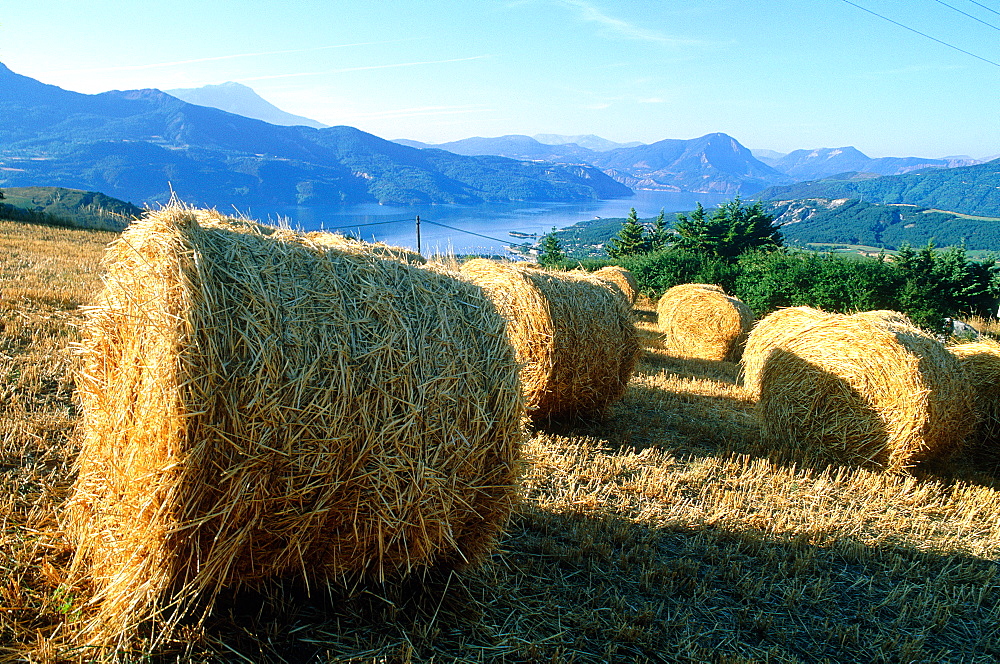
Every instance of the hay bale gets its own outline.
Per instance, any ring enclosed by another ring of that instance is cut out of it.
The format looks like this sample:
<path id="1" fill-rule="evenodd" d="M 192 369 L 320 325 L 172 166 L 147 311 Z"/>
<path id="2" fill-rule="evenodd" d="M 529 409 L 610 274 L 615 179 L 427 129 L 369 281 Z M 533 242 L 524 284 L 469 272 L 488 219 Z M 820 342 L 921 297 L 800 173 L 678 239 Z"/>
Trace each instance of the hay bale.
<path id="1" fill-rule="evenodd" d="M 626 299 L 629 304 L 634 304 L 639 294 L 639 290 L 638 283 L 631 272 L 618 266 L 611 265 L 600 268 L 592 274 L 609 282 L 618 288 Z"/>
<path id="2" fill-rule="evenodd" d="M 529 413 L 538 416 L 602 416 L 610 405 L 622 397 L 636 365 L 640 349 L 630 307 L 599 278 L 587 273 L 549 272 L 483 259 L 475 259 L 464 263 L 460 272 L 484 290 L 508 321 L 508 332 L 521 368 L 521 380 Z"/>
<path id="3" fill-rule="evenodd" d="M 96 611 L 80 638 L 96 644 L 124 639 L 141 622 L 170 606 L 172 618 L 160 624 L 165 631 L 186 612 L 208 611 L 220 588 L 276 577 L 300 576 L 313 588 L 367 578 L 390 579 L 436 565 L 458 565 L 483 555 L 512 510 L 516 460 L 523 435 L 523 402 L 505 321 L 478 288 L 453 277 L 373 256 L 370 252 L 322 248 L 292 231 L 259 228 L 209 212 L 171 207 L 138 220 L 108 249 L 104 292 L 88 314 L 81 347 L 83 367 L 78 384 L 84 410 L 78 476 L 68 508 L 69 531 L 77 549 L 73 567 L 93 585 Z"/>
<path id="4" fill-rule="evenodd" d="M 915 328 L 902 325 L 887 325 L 861 317 L 811 313 L 813 322 L 799 326 L 794 333 L 766 350 L 759 374 L 760 398 L 756 407 L 765 439 L 779 443 L 804 458 L 849 463 L 898 472 L 923 460 L 946 457 L 958 450 L 975 422 L 972 404 L 957 360 L 937 340 Z"/>
<path id="5" fill-rule="evenodd" d="M 1000 343 L 990 340 L 953 345 L 947 349 L 957 357 L 962 367 L 966 383 L 971 392 L 978 419 L 978 423 L 970 438 L 973 456 L 992 465 L 1000 465 Z"/>
<path id="6" fill-rule="evenodd" d="M 741 360 L 741 377 L 744 388 L 758 398 L 760 393 L 760 375 L 765 361 L 771 349 L 781 346 L 786 340 L 794 338 L 805 329 L 834 315 L 809 307 L 802 306 L 781 308 L 767 315 L 755 323 L 748 334 Z"/>
<path id="7" fill-rule="evenodd" d="M 738 361 L 747 335 L 753 322 L 753 315 L 749 308 L 737 298 L 726 295 L 722 288 L 715 285 L 699 284 L 682 284 L 667 290 L 657 303 L 658 328 L 664 334 L 664 348 L 673 355 L 684 358 L 725 361 Z"/>
<path id="8" fill-rule="evenodd" d="M 366 242 L 337 233 L 316 231 L 305 234 L 305 239 L 319 246 L 340 249 L 354 253 L 370 253 L 381 258 L 396 260 L 413 265 L 421 265 L 426 263 L 426 259 L 418 253 L 407 248 L 393 246 L 380 242 Z"/>
<path id="9" fill-rule="evenodd" d="M 856 318 L 861 318 L 882 324 L 893 325 L 902 325 L 915 327 L 909 317 L 902 313 L 890 310 L 873 310 L 869 311 L 858 312 L 850 315 Z"/>

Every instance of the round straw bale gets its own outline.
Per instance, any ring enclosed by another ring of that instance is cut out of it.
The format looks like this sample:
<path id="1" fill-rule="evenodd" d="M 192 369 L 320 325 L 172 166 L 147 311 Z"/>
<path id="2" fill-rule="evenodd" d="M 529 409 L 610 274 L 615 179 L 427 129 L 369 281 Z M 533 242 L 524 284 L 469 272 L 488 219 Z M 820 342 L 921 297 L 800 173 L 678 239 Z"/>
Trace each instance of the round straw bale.
<path id="1" fill-rule="evenodd" d="M 305 239 L 319 246 L 342 249 L 346 251 L 369 253 L 382 258 L 391 259 L 414 265 L 421 265 L 426 263 L 426 259 L 418 253 L 407 248 L 393 246 L 378 242 L 366 242 L 337 233 L 314 231 L 306 234 Z"/>
<path id="2" fill-rule="evenodd" d="M 1000 343 L 990 340 L 953 345 L 947 349 L 956 356 L 961 364 L 968 387 L 971 391 L 978 418 L 978 426 L 970 438 L 973 455 L 993 464 L 1000 464 Z"/>
<path id="3" fill-rule="evenodd" d="M 765 361 L 772 348 L 781 346 L 784 341 L 795 337 L 803 330 L 834 315 L 809 307 L 783 307 L 760 319 L 751 329 L 747 338 L 741 360 L 741 370 L 743 386 L 755 396 L 759 397 L 760 387 L 760 375 Z"/>
<path id="4" fill-rule="evenodd" d="M 610 265 L 596 270 L 593 274 L 598 277 L 610 282 L 618 287 L 630 304 L 634 304 L 639 294 L 639 290 L 638 283 L 631 272 L 618 266 Z"/>
<path id="5" fill-rule="evenodd" d="M 521 367 L 521 379 L 529 413 L 538 416 L 602 416 L 610 405 L 622 397 L 636 365 L 640 348 L 630 309 L 619 294 L 612 292 L 601 279 L 588 273 L 547 272 L 484 259 L 474 259 L 462 265 L 461 272 L 484 290 L 508 321 L 508 333 Z"/>
<path id="6" fill-rule="evenodd" d="M 863 318 L 874 322 L 891 325 L 902 325 L 915 327 L 909 317 L 900 312 L 889 310 L 873 310 L 869 311 L 858 312 L 850 315 L 856 318 Z"/>
<path id="7" fill-rule="evenodd" d="M 664 348 L 670 353 L 678 357 L 695 359 L 736 361 L 742 352 L 742 347 L 753 321 L 753 315 L 749 308 L 738 299 L 725 294 L 720 286 L 703 284 L 682 284 L 669 289 L 661 297 L 657 305 L 658 328 L 664 336 Z"/>
<path id="8" fill-rule="evenodd" d="M 796 333 L 769 348 L 759 373 L 760 397 L 757 408 L 765 439 L 778 443 L 809 459 L 841 462 L 897 471 L 927 459 L 948 456 L 959 448 L 975 423 L 972 403 L 956 358 L 938 341 L 915 328 L 902 325 L 889 326 L 861 317 L 828 314 L 809 325 L 799 326 Z"/>
<path id="9" fill-rule="evenodd" d="M 78 384 L 83 406 L 82 446 L 69 511 L 69 531 L 76 547 L 74 566 L 94 586 L 96 613 L 84 632 L 94 643 L 125 638 L 138 623 L 171 606 L 173 620 L 200 607 L 207 612 L 221 587 L 288 575 L 303 578 L 310 586 L 366 579 L 390 579 L 433 566 L 462 564 L 484 554 L 512 511 L 517 457 L 524 424 L 523 399 L 505 321 L 478 288 L 458 278 L 349 249 L 320 248 L 294 231 L 258 228 L 213 213 L 174 206 L 151 214 L 130 226 L 108 250 L 104 291 L 88 314 L 80 349 L 83 365 Z"/>

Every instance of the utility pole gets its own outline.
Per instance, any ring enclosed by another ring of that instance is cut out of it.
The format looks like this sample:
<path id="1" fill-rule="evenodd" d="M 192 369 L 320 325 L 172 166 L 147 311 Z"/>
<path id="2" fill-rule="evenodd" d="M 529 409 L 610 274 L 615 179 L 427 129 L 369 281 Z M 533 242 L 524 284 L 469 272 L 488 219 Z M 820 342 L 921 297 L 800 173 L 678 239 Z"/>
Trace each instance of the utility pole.
<path id="1" fill-rule="evenodd" d="M 416 243 L 417 253 L 422 255 L 421 247 L 420 216 L 416 214 Z"/>

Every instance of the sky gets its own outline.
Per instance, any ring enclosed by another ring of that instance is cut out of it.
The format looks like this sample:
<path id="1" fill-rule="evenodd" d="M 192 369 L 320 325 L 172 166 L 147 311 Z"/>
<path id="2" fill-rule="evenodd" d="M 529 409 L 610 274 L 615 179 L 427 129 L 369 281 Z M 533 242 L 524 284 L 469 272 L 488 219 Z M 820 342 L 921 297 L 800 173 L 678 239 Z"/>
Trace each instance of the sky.
<path id="1" fill-rule="evenodd" d="M 853 146 L 870 156 L 1000 157 L 1000 0 L 382 0 L 378 2 L 329 0 L 175 0 L 168 2 L 105 0 L 3 0 L 0 16 L 0 61 L 17 73 L 81 93 L 142 88 L 188 88 L 233 81 L 245 84 L 283 110 L 328 124 L 353 126 L 386 139 L 406 138 L 435 144 L 469 137 L 514 134 L 593 134 L 619 142 L 694 138 L 712 132 L 726 132 L 747 147 L 780 151 Z"/>

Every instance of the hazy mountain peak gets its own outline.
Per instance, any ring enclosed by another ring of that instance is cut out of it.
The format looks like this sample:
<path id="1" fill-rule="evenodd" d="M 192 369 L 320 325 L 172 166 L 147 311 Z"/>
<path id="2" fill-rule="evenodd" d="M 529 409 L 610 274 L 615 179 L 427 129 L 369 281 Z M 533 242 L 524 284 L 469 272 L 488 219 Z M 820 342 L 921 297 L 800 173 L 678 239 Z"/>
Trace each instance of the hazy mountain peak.
<path id="1" fill-rule="evenodd" d="M 625 147 L 636 147 L 644 144 L 640 142 L 617 143 L 593 134 L 579 135 L 537 134 L 533 138 L 540 143 L 548 145 L 561 145 L 574 144 L 593 151 L 602 152 Z"/>
<path id="2" fill-rule="evenodd" d="M 259 96 L 252 88 L 236 82 L 230 81 L 224 83 L 193 88 L 167 90 L 165 92 L 188 103 L 215 108 L 231 113 L 267 122 L 271 124 L 287 126 L 306 126 L 316 128 L 323 128 L 328 126 L 314 120 L 286 112 Z"/>

